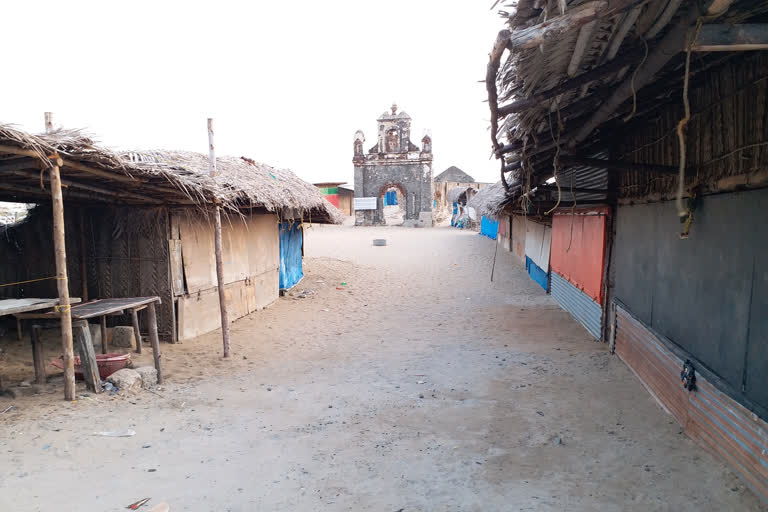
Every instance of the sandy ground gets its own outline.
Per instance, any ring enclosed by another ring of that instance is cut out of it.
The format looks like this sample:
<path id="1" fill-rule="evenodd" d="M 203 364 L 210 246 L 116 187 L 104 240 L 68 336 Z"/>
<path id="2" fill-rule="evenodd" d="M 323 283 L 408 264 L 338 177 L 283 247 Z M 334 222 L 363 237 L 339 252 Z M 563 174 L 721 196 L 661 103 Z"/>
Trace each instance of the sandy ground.
<path id="1" fill-rule="evenodd" d="M 74 404 L 60 401 L 61 388 L 50 384 L 50 393 L 12 401 L 0 397 L 0 409 L 17 406 L 0 417 L 0 511 L 116 511 L 143 497 L 169 502 L 173 511 L 274 511 L 359 510 L 384 511 L 727 511 L 766 510 L 734 474 L 684 436 L 673 420 L 657 405 L 625 365 L 594 340 L 533 283 L 507 253 L 499 252 L 493 284 L 489 280 L 495 244 L 473 232 L 450 229 L 314 227 L 307 237 L 306 276 L 294 291 L 311 290 L 307 298 L 284 296 L 275 305 L 233 324 L 233 359 L 220 358 L 220 338 L 216 333 L 179 345 L 163 345 L 169 382 L 154 394 L 84 397 Z M 134 438 L 94 437 L 93 431 L 135 429 Z M 387 238 L 388 247 L 372 247 L 372 238 Z"/>

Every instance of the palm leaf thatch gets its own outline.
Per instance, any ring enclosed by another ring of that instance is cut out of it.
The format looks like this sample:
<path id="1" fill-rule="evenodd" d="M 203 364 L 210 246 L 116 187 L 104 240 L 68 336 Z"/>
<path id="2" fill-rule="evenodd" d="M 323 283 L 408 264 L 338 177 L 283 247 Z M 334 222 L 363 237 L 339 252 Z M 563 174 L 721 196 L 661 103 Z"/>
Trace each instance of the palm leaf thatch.
<path id="1" fill-rule="evenodd" d="M 192 205 L 204 208 L 215 201 L 229 209 L 260 207 L 272 212 L 283 213 L 288 210 L 293 215 L 339 224 L 342 219 L 340 212 L 327 201 L 318 189 L 286 169 L 278 169 L 245 157 L 217 157 L 217 174 L 210 176 L 208 156 L 197 152 L 160 150 L 138 151 L 114 151 L 97 145 L 92 138 L 77 130 L 62 129 L 46 134 L 29 134 L 10 125 L 0 125 L 0 172 L 6 185 L 0 189 L 0 199 L 29 198 L 25 195 L 42 181 L 30 171 L 50 168 L 58 157 L 64 161 L 61 168 L 73 198 L 103 200 L 96 191 L 103 190 L 112 198 L 122 196 L 126 204 L 139 203 L 177 205 Z"/>
<path id="2" fill-rule="evenodd" d="M 467 206 L 474 209 L 478 216 L 484 216 L 491 219 L 498 220 L 507 205 L 512 199 L 506 193 L 500 181 L 492 185 L 482 189 L 469 200 Z"/>

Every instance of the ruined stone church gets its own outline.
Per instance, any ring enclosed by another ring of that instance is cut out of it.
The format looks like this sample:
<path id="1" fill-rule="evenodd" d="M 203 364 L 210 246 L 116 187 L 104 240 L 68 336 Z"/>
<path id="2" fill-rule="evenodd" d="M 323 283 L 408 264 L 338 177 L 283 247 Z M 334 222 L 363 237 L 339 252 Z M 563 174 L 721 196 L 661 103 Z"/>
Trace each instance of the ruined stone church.
<path id="1" fill-rule="evenodd" d="M 355 214 L 355 225 L 374 225 L 385 224 L 384 211 L 384 194 L 391 189 L 395 189 L 404 202 L 404 225 L 417 226 L 432 226 L 432 145 L 431 136 L 427 133 L 421 138 L 421 148 L 411 142 L 411 117 L 403 111 L 397 112 L 397 105 L 393 104 L 390 112 L 383 113 L 378 119 L 378 133 L 375 145 L 365 153 L 364 149 L 365 137 L 362 131 L 358 130 L 354 138 L 354 198 L 376 198 L 375 209 L 356 209 Z"/>

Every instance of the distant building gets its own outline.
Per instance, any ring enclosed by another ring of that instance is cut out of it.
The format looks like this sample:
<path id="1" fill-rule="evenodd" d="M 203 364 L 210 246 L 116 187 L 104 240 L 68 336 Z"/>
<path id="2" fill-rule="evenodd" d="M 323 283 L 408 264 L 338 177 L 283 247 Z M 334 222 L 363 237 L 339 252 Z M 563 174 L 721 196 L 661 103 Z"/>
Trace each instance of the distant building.
<path id="1" fill-rule="evenodd" d="M 491 184 L 475 182 L 474 178 L 456 166 L 451 166 L 434 178 L 433 189 L 433 207 L 437 223 L 448 217 L 455 221 L 465 213 L 463 208 L 475 194 Z M 473 223 L 462 223 L 462 227 L 478 227 Z"/>
<path id="2" fill-rule="evenodd" d="M 434 178 L 434 182 L 450 182 L 467 183 L 471 183 L 475 182 L 474 178 L 466 173 L 462 170 L 456 166 L 452 166 L 447 169 Z"/>
<path id="3" fill-rule="evenodd" d="M 378 135 L 376 144 L 365 153 L 363 146 L 365 139 L 363 132 L 359 130 L 355 133 L 354 146 L 354 198 L 375 198 L 375 208 L 355 211 L 356 225 L 368 225 L 385 224 L 384 209 L 384 197 L 387 191 L 393 189 L 399 192 L 404 201 L 404 224 L 414 226 L 418 224 L 432 226 L 432 143 L 430 134 L 423 135 L 421 148 L 413 144 L 410 137 L 411 117 L 403 111 L 397 113 L 397 105 L 392 104 L 391 113 L 386 112 L 378 118 Z"/>
<path id="4" fill-rule="evenodd" d="M 324 196 L 332 205 L 336 206 L 343 215 L 352 216 L 354 213 L 353 206 L 353 198 L 354 192 L 351 188 L 343 187 L 347 182 L 324 182 L 320 183 L 314 183 L 315 186 L 320 189 Z"/>

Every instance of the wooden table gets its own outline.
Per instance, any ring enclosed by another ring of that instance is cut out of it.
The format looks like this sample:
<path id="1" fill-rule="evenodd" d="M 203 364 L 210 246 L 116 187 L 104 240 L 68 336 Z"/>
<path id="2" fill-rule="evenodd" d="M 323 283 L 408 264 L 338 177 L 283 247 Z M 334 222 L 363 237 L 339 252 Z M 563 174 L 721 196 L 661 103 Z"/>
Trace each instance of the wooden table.
<path id="1" fill-rule="evenodd" d="M 154 364 L 157 371 L 158 383 L 162 383 L 163 379 L 160 360 L 160 353 L 155 304 L 160 304 L 162 300 L 158 297 L 120 298 L 102 299 L 81 303 L 79 299 L 71 299 L 76 305 L 71 306 L 70 310 L 73 321 L 100 317 L 102 340 L 102 353 L 107 353 L 106 315 L 122 315 L 126 310 L 131 313 L 136 345 L 136 353 L 142 353 L 141 338 L 137 312 L 147 308 L 149 336 L 153 351 Z M 28 312 L 21 312 L 13 313 L 19 321 L 25 319 L 53 319 L 58 318 L 58 312 L 54 311 L 32 313 Z M 35 338 L 39 338 L 33 328 L 32 333 L 34 354 Z M 39 378 L 37 364 L 35 364 L 36 378 Z M 49 304 L 36 309 L 42 309 L 54 306 Z M 37 300 L 55 300 L 58 304 L 58 299 L 33 299 Z M 45 376 L 43 372 L 42 379 L 44 383 Z"/>
<path id="2" fill-rule="evenodd" d="M 26 298 L 24 299 L 4 299 L 0 300 L 0 316 L 8 315 L 12 315 L 16 316 L 17 322 L 17 336 L 20 341 L 22 338 L 22 320 L 19 316 L 34 311 L 54 308 L 60 304 L 59 298 Z M 42 349 L 38 334 L 34 329 L 31 334 L 33 355 L 33 361 L 35 370 L 36 382 L 40 384 L 45 383 L 45 373 Z M 81 302 L 81 298 L 73 298 L 70 299 L 71 304 L 76 304 Z"/>
<path id="3" fill-rule="evenodd" d="M 22 338 L 22 330 L 21 319 L 17 315 L 33 311 L 53 308 L 61 303 L 58 298 L 26 298 L 24 299 L 4 299 L 0 300 L 0 316 L 9 315 L 14 315 L 17 319 L 17 336 L 20 341 Z M 81 298 L 70 298 L 71 304 L 81 303 Z"/>

